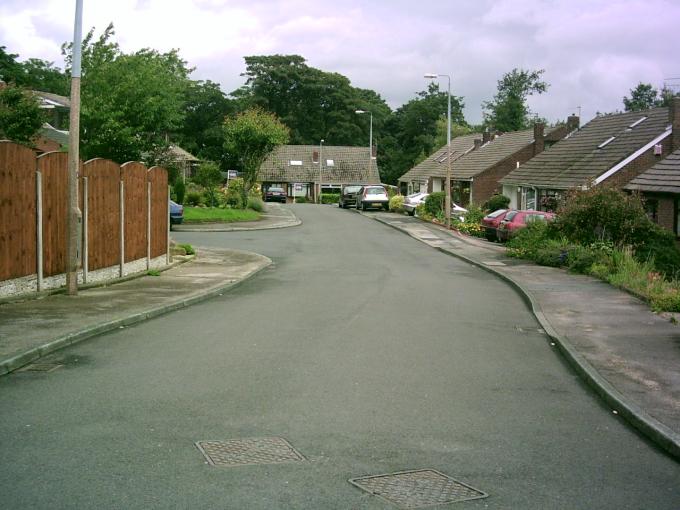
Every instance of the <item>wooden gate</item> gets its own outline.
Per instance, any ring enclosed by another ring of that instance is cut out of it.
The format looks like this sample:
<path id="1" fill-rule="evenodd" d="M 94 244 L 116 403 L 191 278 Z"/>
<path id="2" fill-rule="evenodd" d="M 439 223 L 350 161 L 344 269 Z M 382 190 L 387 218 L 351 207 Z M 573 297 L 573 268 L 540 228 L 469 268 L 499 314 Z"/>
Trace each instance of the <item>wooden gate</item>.
<path id="1" fill-rule="evenodd" d="M 169 219 L 168 208 L 169 201 L 168 190 L 168 179 L 167 172 L 164 168 L 158 167 L 152 167 L 148 172 L 148 180 L 151 184 L 151 259 L 167 253 L 169 249 L 168 242 L 168 223 Z"/>
<path id="2" fill-rule="evenodd" d="M 67 272 L 67 226 L 68 204 L 68 153 L 52 152 L 38 157 L 37 164 L 42 177 L 43 243 L 43 276 L 49 276 Z"/>

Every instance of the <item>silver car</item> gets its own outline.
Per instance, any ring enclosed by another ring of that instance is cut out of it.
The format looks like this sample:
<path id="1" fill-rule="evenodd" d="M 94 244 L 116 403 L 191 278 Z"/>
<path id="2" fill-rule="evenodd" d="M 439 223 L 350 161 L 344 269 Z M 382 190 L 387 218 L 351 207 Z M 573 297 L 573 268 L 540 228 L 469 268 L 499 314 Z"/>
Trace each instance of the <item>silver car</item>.
<path id="1" fill-rule="evenodd" d="M 389 207 L 389 197 L 385 188 L 380 185 L 368 185 L 362 187 L 357 194 L 356 199 L 356 208 L 359 209 L 366 210 L 370 208 L 383 208 L 388 211 Z"/>
<path id="2" fill-rule="evenodd" d="M 403 207 L 406 212 L 411 216 L 414 216 L 416 211 L 417 206 L 423 203 L 429 194 L 425 192 L 418 192 L 413 194 L 405 196 Z"/>

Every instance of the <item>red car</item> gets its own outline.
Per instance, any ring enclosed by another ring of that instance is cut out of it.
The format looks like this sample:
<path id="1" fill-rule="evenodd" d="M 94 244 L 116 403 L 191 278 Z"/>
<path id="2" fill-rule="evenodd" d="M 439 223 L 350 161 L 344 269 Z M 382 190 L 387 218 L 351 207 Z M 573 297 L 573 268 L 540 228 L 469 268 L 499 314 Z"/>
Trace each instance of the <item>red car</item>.
<path id="1" fill-rule="evenodd" d="M 527 210 L 511 210 L 506 214 L 504 219 L 501 221 L 497 230 L 497 237 L 499 241 L 506 241 L 512 237 L 517 231 L 524 227 L 529 223 L 536 221 L 551 221 L 555 219 L 556 214 L 541 211 Z"/>
<path id="2" fill-rule="evenodd" d="M 485 230 L 485 235 L 487 240 L 491 241 L 495 241 L 497 238 L 497 230 L 501 222 L 505 217 L 510 210 L 506 209 L 500 209 L 490 213 L 483 218 L 481 222 L 482 226 Z"/>

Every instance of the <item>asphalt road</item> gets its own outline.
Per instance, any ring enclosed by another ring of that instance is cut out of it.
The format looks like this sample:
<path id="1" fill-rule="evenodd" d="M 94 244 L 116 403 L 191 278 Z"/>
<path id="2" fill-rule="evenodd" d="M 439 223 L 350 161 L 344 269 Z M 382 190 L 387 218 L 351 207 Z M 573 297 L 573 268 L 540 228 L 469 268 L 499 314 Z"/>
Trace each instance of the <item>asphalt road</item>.
<path id="1" fill-rule="evenodd" d="M 67 366 L 50 373 L 17 373 L 0 379 L 0 505 L 5 508 L 386 509 L 395 507 L 352 486 L 347 479 L 430 467 L 489 494 L 486 499 L 457 503 L 450 508 L 549 509 L 680 509 L 680 466 L 631 430 L 584 386 L 554 350 L 517 293 L 497 278 L 355 213 L 331 207 L 294 206 L 304 225 L 288 229 L 251 232 L 174 234 L 178 242 L 255 251 L 271 258 L 275 264 L 256 278 L 220 298 L 88 341 L 57 355 Z M 304 462 L 233 467 L 210 467 L 194 445 L 195 441 L 282 436 L 306 458 Z"/>

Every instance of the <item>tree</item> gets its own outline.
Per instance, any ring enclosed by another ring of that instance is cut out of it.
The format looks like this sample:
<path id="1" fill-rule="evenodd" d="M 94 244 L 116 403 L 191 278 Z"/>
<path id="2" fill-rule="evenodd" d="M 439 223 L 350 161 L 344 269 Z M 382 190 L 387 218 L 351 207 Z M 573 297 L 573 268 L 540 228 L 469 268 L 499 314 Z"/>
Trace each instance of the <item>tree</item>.
<path id="1" fill-rule="evenodd" d="M 67 75 L 62 71 L 54 66 L 54 63 L 34 58 L 30 58 L 24 62 L 19 62 L 16 60 L 19 56 L 15 54 L 10 54 L 6 52 L 6 47 L 0 45 L 0 79 L 8 83 L 13 83 L 28 89 L 52 93 L 65 96 L 69 95 L 69 80 Z"/>
<path id="2" fill-rule="evenodd" d="M 204 187 L 209 198 L 211 207 L 215 206 L 216 187 L 222 182 L 222 175 L 218 165 L 213 162 L 204 162 L 199 166 L 195 175 L 193 181 Z"/>
<path id="3" fill-rule="evenodd" d="M 540 94 L 547 90 L 548 84 L 540 79 L 545 70 L 529 71 L 515 68 L 511 72 L 507 73 L 498 81 L 497 92 L 492 101 L 485 102 L 481 105 L 484 110 L 485 126 L 505 132 L 521 130 L 529 127 L 531 113 L 526 103 L 529 96 L 535 93 Z"/>
<path id="4" fill-rule="evenodd" d="M 131 54 L 122 53 L 117 44 L 110 40 L 114 34 L 113 25 L 109 26 L 96 41 L 92 29 L 83 40 L 81 108 L 81 151 L 83 158 L 104 157 L 119 161 L 140 160 L 163 151 L 169 144 L 169 135 L 179 130 L 185 115 L 184 108 L 185 91 L 189 83 L 188 75 L 191 71 L 175 50 L 162 54 L 155 50 L 143 49 Z M 69 68 L 71 61 L 70 45 L 63 47 Z"/>
<path id="5" fill-rule="evenodd" d="M 10 84 L 0 90 L 0 139 L 7 139 L 26 144 L 30 144 L 38 133 L 44 121 L 44 112 L 40 107 L 40 103 L 33 94 L 17 86 Z"/>
<path id="6" fill-rule="evenodd" d="M 672 90 L 664 86 L 660 92 L 650 84 L 640 82 L 635 88 L 630 91 L 632 97 L 623 96 L 623 102 L 625 111 L 639 111 L 662 106 L 668 107 L 675 95 Z"/>
<path id="7" fill-rule="evenodd" d="M 289 129 L 279 121 L 275 115 L 258 108 L 251 108 L 242 113 L 226 118 L 224 125 L 224 148 L 229 155 L 238 161 L 244 182 L 246 195 L 257 180 L 259 170 L 261 165 L 274 148 L 288 142 L 290 134 Z"/>

